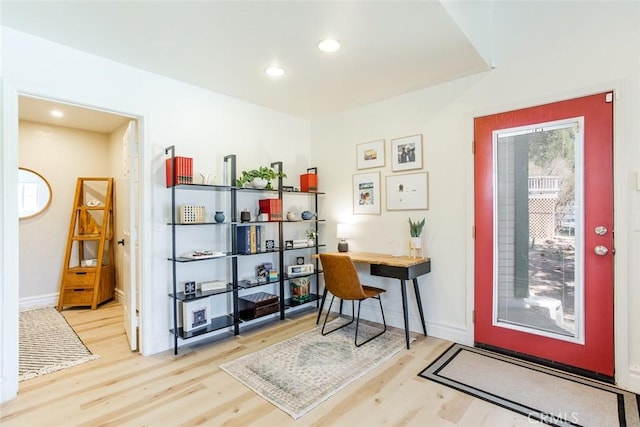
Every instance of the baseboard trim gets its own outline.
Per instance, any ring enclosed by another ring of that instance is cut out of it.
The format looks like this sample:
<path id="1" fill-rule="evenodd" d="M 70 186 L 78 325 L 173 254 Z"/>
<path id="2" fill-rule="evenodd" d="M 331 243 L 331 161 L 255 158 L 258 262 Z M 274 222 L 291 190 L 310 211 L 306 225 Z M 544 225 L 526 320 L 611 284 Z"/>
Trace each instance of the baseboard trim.
<path id="1" fill-rule="evenodd" d="M 21 298 L 19 301 L 19 310 L 22 311 L 42 307 L 52 307 L 57 305 L 58 301 L 59 293 L 50 293 L 52 294 L 47 294 L 30 297 Z"/>

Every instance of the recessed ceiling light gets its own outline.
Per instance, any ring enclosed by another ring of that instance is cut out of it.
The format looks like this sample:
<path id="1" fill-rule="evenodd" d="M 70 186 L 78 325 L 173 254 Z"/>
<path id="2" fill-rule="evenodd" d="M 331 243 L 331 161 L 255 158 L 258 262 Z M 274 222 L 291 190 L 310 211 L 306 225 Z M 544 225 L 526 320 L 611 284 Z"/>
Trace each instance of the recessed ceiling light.
<path id="1" fill-rule="evenodd" d="M 54 117 L 55 117 L 59 118 L 64 116 L 64 113 L 61 111 L 57 110 L 53 110 L 49 113 Z"/>
<path id="2" fill-rule="evenodd" d="M 285 72 L 283 68 L 276 66 L 272 66 L 270 67 L 269 67 L 264 70 L 265 74 L 266 74 L 271 77 L 278 77 L 283 76 Z"/>
<path id="3" fill-rule="evenodd" d="M 337 40 L 329 39 L 325 39 L 327 40 L 323 40 L 318 43 L 318 47 L 321 51 L 331 53 L 329 52 L 334 52 L 340 49 L 340 44 Z"/>

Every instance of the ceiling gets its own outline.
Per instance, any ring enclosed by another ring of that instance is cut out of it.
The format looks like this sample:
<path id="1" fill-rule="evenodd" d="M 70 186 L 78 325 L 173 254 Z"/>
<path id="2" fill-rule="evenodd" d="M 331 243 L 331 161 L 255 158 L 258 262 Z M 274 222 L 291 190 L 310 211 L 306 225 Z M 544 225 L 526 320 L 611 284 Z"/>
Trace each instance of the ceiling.
<path id="1" fill-rule="evenodd" d="M 299 117 L 313 119 L 487 70 L 487 64 L 440 2 L 435 0 L 413 1 L 130 1 L 119 2 L 81 0 L 73 1 L 2 1 L 2 25 L 122 63 Z M 317 42 L 325 38 L 336 38 L 343 47 L 331 55 L 317 50 Z M 277 79 L 267 78 L 262 70 L 275 63 L 287 70 L 284 76 Z"/>
<path id="2" fill-rule="evenodd" d="M 95 132 L 109 134 L 119 128 L 125 123 L 129 121 L 129 117 L 114 114 L 102 111 L 49 100 L 25 96 L 20 96 L 19 101 L 19 118 L 23 120 Z M 61 117 L 55 117 L 50 114 L 55 110 L 59 111 L 65 114 Z"/>

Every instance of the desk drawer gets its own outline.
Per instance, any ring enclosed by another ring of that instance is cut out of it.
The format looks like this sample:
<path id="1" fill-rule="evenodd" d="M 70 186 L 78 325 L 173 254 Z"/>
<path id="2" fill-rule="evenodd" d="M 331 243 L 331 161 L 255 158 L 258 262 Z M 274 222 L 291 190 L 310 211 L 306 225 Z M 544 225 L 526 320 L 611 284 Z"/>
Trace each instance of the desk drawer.
<path id="1" fill-rule="evenodd" d="M 378 276 L 395 278 L 403 280 L 410 280 L 430 272 L 430 260 L 428 261 L 408 267 L 401 267 L 378 264 L 370 264 L 370 274 L 373 276 Z"/>

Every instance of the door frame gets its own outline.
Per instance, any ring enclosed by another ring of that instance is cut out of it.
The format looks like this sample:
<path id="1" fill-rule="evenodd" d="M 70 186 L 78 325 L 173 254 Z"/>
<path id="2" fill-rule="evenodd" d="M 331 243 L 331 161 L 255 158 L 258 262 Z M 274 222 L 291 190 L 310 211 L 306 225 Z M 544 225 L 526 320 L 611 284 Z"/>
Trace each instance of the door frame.
<path id="1" fill-rule="evenodd" d="M 622 131 L 621 110 L 628 107 L 620 95 L 621 89 L 624 85 L 622 81 L 613 81 L 608 83 L 595 85 L 566 92 L 560 92 L 542 97 L 525 97 L 521 101 L 494 105 L 490 107 L 469 111 L 466 116 L 466 136 L 471 146 L 466 157 L 467 185 L 466 203 L 468 207 L 466 220 L 468 232 L 466 259 L 466 300 L 467 314 L 465 326 L 467 331 L 465 344 L 474 345 L 474 313 L 475 285 L 474 281 L 475 261 L 473 229 L 475 221 L 473 208 L 475 191 L 473 142 L 474 136 L 474 118 L 556 102 L 609 91 L 614 93 L 613 126 L 613 172 L 614 186 L 613 190 L 614 222 L 618 231 L 615 236 L 614 279 L 614 381 L 621 388 L 629 387 L 631 380 L 629 368 L 629 351 L 628 332 L 629 310 L 627 305 L 628 297 L 628 274 L 626 270 L 628 263 L 627 251 L 628 243 L 627 233 L 621 231 L 630 230 L 623 188 L 629 181 L 628 172 L 624 160 Z"/>
<path id="2" fill-rule="evenodd" d="M 151 247 L 151 190 L 152 186 L 151 161 L 151 146 L 148 138 L 150 125 L 150 113 L 132 112 L 125 112 L 116 107 L 101 105 L 90 105 L 85 101 L 69 99 L 37 89 L 31 90 L 15 86 L 4 78 L 0 81 L 0 92 L 2 111 L 0 118 L 0 133 L 2 137 L 0 144 L 0 186 L 5 196 L 0 202 L 0 237 L 4 245 L 0 253 L 0 265 L 2 269 L 0 276 L 0 348 L 4 349 L 0 353 L 0 404 L 16 397 L 18 390 L 18 314 L 19 296 L 18 287 L 7 284 L 19 282 L 19 255 L 17 199 L 18 153 L 18 102 L 21 95 L 50 99 L 92 109 L 96 109 L 134 118 L 139 126 L 138 163 L 139 178 L 142 185 L 138 186 L 138 204 L 136 208 L 140 210 L 138 236 L 140 251 L 139 255 L 140 299 L 140 315 L 138 319 L 139 337 L 139 350 L 142 355 L 146 355 L 146 349 L 151 349 L 152 331 L 152 290 L 148 282 L 151 275 L 151 257 L 146 255 Z"/>

